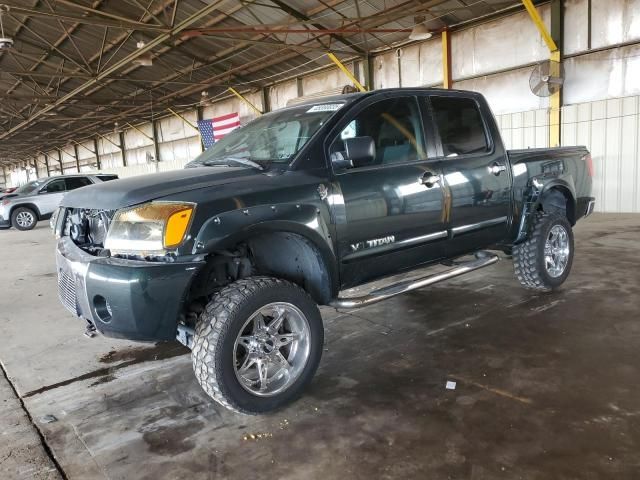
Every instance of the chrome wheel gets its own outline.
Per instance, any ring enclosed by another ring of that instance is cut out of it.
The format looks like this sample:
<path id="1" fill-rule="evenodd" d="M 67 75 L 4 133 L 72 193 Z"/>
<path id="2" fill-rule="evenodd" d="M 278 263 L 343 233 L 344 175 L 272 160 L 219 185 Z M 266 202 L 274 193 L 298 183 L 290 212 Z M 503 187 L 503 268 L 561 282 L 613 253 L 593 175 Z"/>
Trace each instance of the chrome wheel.
<path id="1" fill-rule="evenodd" d="M 23 228 L 27 228 L 31 226 L 35 220 L 34 216 L 30 212 L 24 211 L 20 212 L 16 215 L 16 221 L 19 226 Z"/>
<path id="2" fill-rule="evenodd" d="M 554 278 L 561 276 L 564 272 L 568 263 L 570 256 L 570 246 L 569 235 L 566 229 L 561 225 L 554 225 L 549 232 L 545 244 L 544 253 L 545 267 L 549 275 Z"/>
<path id="3" fill-rule="evenodd" d="M 299 377 L 304 369 L 310 354 L 310 332 L 309 323 L 302 311 L 290 303 L 277 302 L 266 305 L 253 313 L 245 323 L 235 341 L 234 350 L 234 367 L 237 378 L 244 389 L 257 396 L 273 396 L 289 388 Z"/>

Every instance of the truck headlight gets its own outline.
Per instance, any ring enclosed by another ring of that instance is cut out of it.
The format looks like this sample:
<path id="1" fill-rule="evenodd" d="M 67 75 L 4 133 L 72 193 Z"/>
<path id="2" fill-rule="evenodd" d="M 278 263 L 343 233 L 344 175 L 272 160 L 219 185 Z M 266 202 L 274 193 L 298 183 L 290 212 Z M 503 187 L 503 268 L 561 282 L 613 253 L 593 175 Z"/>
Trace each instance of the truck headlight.
<path id="1" fill-rule="evenodd" d="M 195 204 L 189 203 L 159 202 L 152 202 L 135 207 L 118 211 L 112 221 L 105 242 L 105 248 L 110 250 L 114 254 L 165 254 L 167 249 L 177 248 L 184 242 L 195 208 Z"/>

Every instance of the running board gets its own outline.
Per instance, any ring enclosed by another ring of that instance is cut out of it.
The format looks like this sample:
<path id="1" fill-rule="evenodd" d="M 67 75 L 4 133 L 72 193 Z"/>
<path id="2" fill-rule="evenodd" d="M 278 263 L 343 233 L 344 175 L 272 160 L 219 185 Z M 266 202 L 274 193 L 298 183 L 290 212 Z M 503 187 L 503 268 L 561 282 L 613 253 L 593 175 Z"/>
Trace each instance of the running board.
<path id="1" fill-rule="evenodd" d="M 484 251 L 480 251 L 475 254 L 476 259 L 459 264 L 455 267 L 442 272 L 415 279 L 406 280 L 387 286 L 375 290 L 366 295 L 358 297 L 339 297 L 331 301 L 329 305 L 335 308 L 344 309 L 350 309 L 364 307 L 401 294 L 435 284 L 470 272 L 496 263 L 500 259 L 497 255 Z"/>

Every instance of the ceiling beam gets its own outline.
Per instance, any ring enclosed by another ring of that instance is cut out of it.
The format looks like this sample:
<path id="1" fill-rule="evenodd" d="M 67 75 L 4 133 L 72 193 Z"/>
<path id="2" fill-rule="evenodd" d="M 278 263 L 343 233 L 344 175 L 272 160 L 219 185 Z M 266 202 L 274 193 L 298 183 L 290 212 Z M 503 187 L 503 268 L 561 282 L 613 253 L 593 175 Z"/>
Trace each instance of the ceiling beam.
<path id="1" fill-rule="evenodd" d="M 81 93 L 87 90 L 101 80 L 116 72 L 142 55 L 149 52 L 164 41 L 181 32 L 216 9 L 223 0 L 217 0 L 212 3 L 200 9 L 181 22 L 169 32 L 161 34 L 141 48 L 133 52 L 103 71 L 97 74 L 95 78 L 88 81 L 77 87 L 52 104 L 35 113 L 26 121 L 21 122 L 4 133 L 0 134 L 0 139 L 4 139 L 9 135 L 29 124 L 42 115 Z"/>

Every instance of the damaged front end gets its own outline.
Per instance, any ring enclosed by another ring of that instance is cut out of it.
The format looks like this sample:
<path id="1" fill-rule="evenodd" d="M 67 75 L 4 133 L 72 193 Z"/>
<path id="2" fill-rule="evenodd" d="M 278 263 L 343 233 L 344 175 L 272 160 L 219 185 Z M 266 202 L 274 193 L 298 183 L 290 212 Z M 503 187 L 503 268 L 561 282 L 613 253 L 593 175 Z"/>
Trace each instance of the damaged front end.
<path id="1" fill-rule="evenodd" d="M 75 316 L 87 320 L 89 336 L 94 329 L 107 336 L 142 341 L 163 341 L 175 339 L 178 322 L 182 316 L 183 306 L 192 281 L 204 264 L 202 260 L 191 258 L 166 262 L 127 258 L 112 255 L 105 245 L 116 211 L 91 209 L 61 208 L 57 215 L 55 229 L 57 240 L 56 259 L 60 302 Z"/>
<path id="2" fill-rule="evenodd" d="M 66 236 L 70 238 L 78 247 L 92 255 L 102 255 L 106 239 L 110 224 L 115 214 L 115 210 L 106 210 L 86 209 L 70 208 L 68 209 L 60 209 L 57 216 L 61 220 L 59 228 L 61 228 L 58 237 Z"/>

